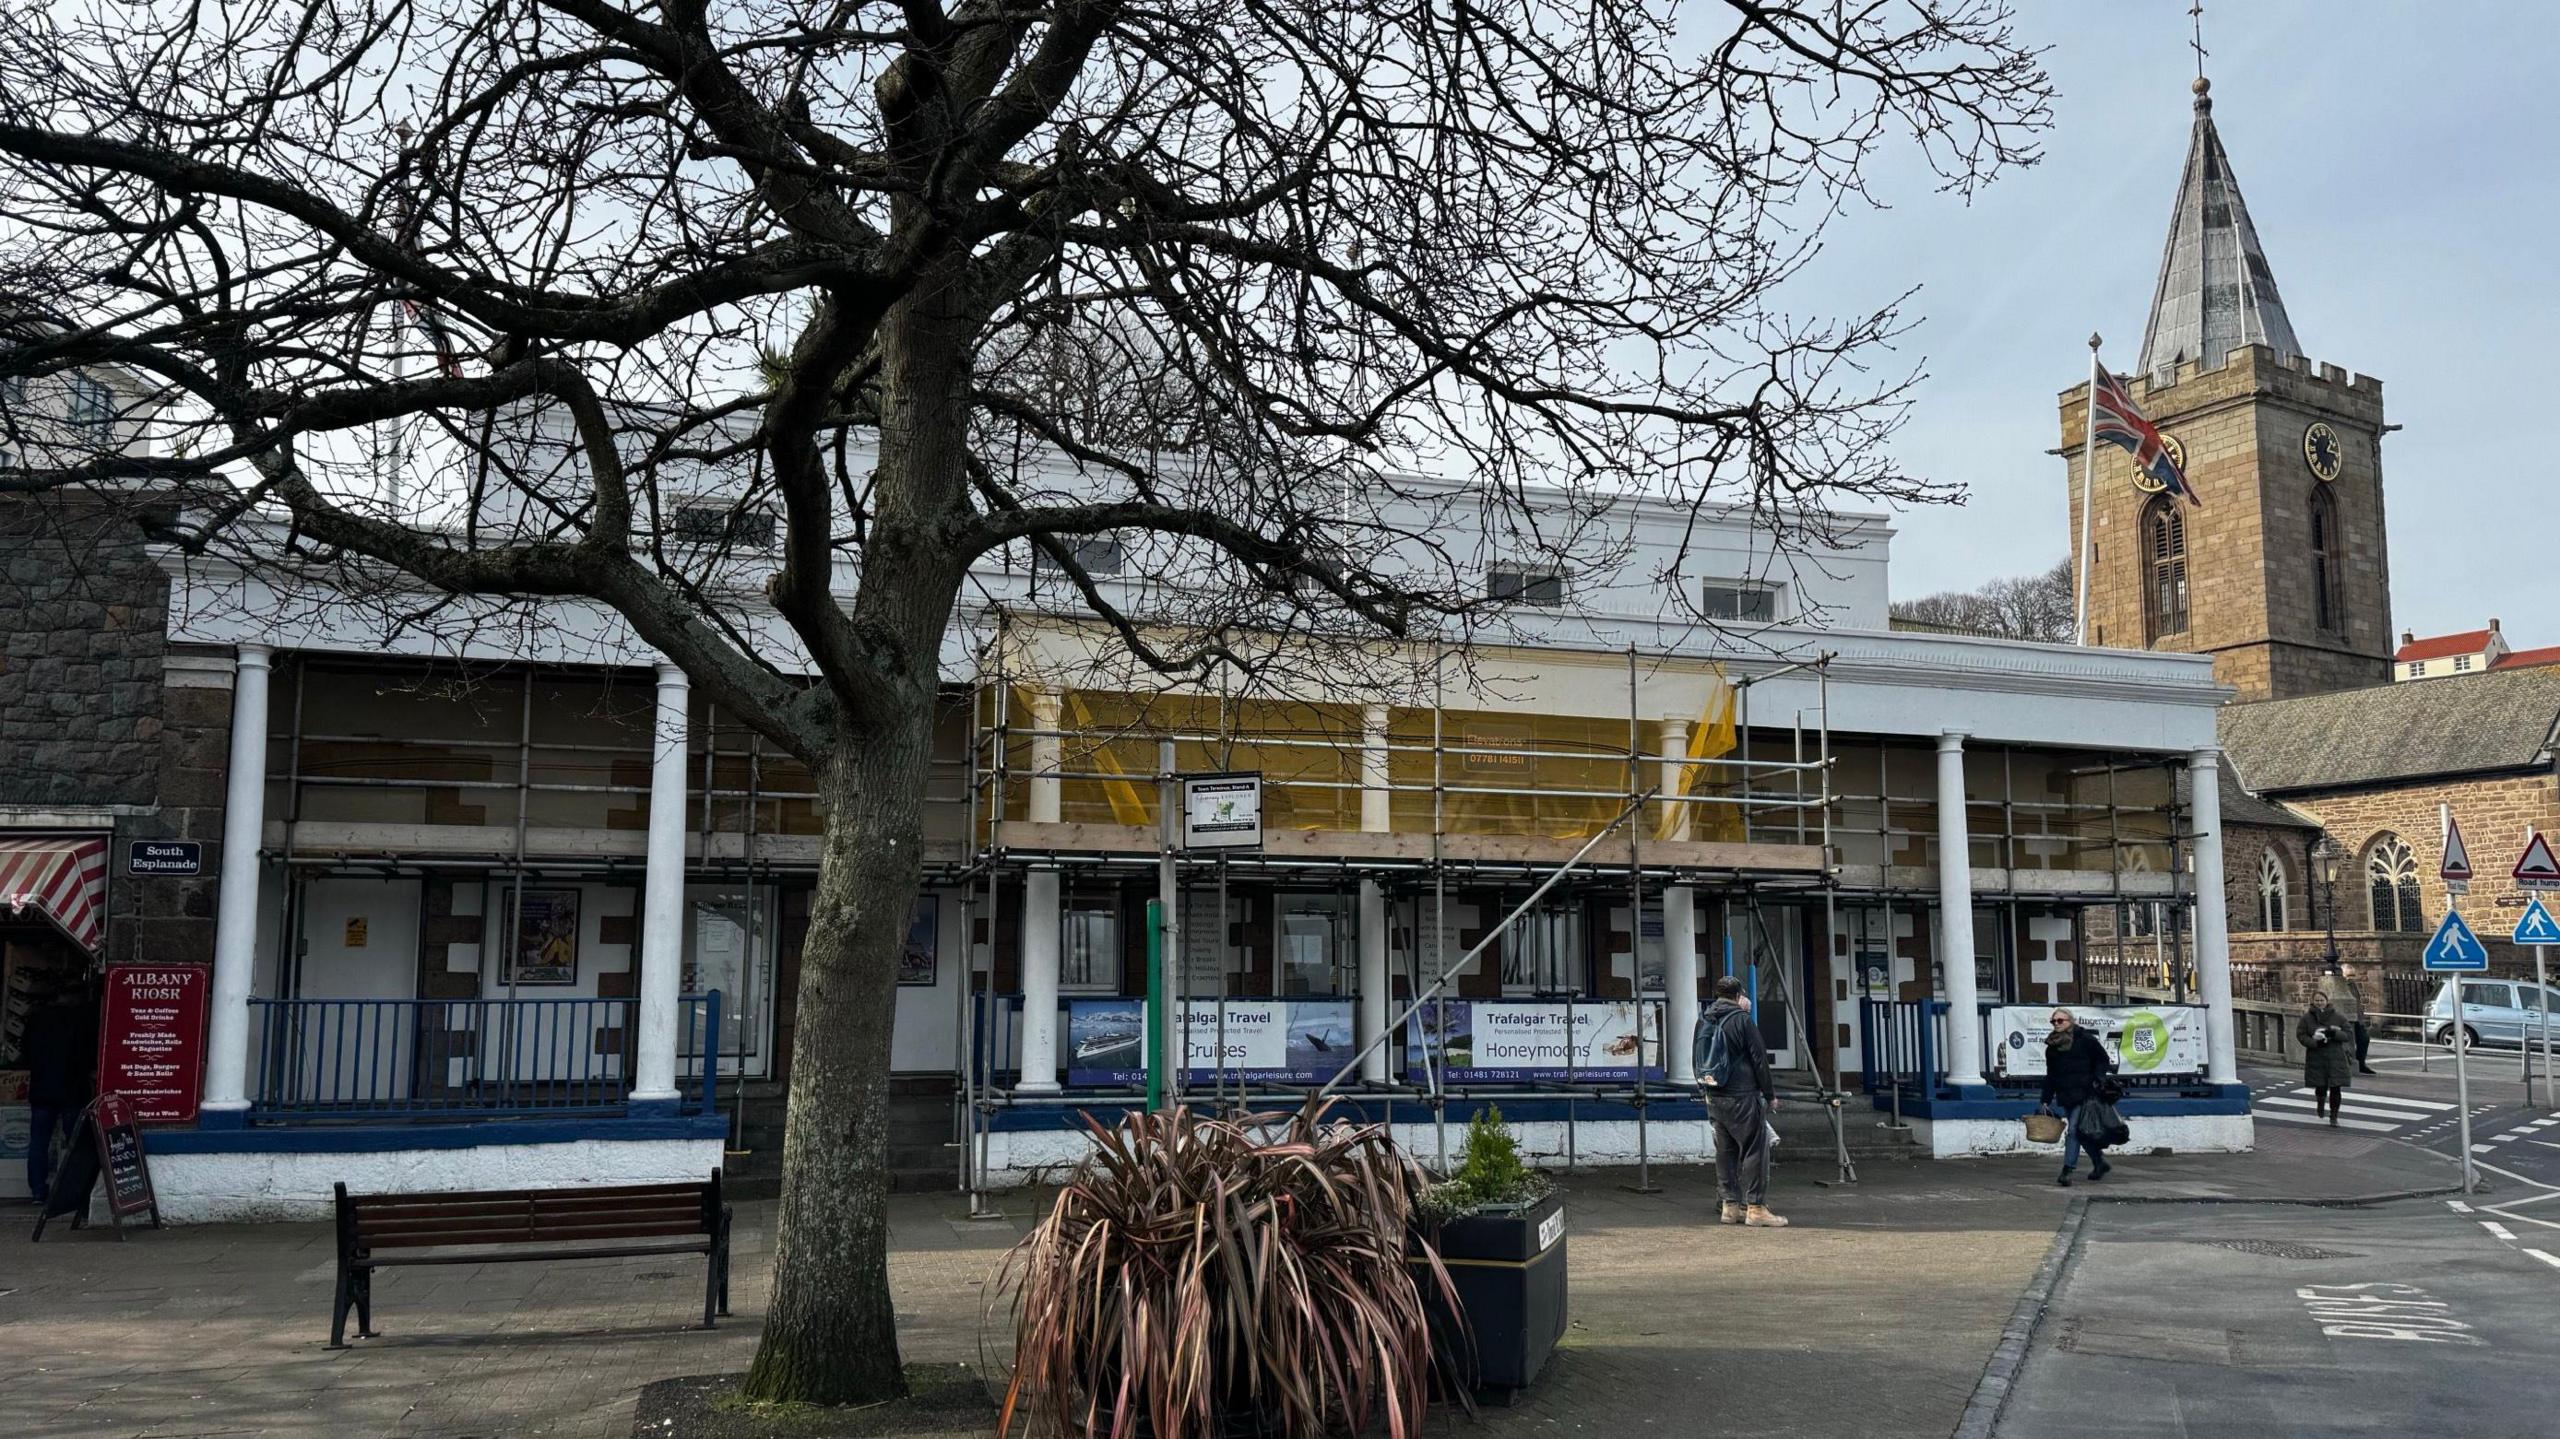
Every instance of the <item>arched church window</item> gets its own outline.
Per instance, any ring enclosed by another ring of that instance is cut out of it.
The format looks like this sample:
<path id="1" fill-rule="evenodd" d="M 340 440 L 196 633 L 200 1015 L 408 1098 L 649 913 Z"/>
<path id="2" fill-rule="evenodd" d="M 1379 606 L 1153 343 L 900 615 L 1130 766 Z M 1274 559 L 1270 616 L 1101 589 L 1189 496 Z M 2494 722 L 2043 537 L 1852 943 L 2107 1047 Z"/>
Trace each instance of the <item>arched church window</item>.
<path id="1" fill-rule="evenodd" d="M 2414 857 L 2408 846 L 2397 836 L 2387 832 L 2377 837 L 2370 846 L 2366 866 L 2371 898 L 2372 928 L 2388 932 L 2424 932 L 2427 927 L 2421 907 L 2418 876 Z"/>
<path id="2" fill-rule="evenodd" d="M 2262 852 L 2259 874 L 2259 929 L 2266 932 L 2281 932 L 2289 929 L 2289 882 L 2284 866 L 2273 849 Z"/>
<path id="3" fill-rule="evenodd" d="M 2187 550 L 2181 510 L 2166 495 L 2154 500 L 2145 512 L 2143 530 L 2147 572 L 2145 613 L 2151 641 L 2188 630 L 2188 591 Z"/>
<path id="4" fill-rule="evenodd" d="M 2309 504 L 2315 619 L 2320 630 L 2343 633 L 2345 626 L 2342 585 L 2343 551 L 2334 499 L 2325 488 L 2315 488 Z"/>

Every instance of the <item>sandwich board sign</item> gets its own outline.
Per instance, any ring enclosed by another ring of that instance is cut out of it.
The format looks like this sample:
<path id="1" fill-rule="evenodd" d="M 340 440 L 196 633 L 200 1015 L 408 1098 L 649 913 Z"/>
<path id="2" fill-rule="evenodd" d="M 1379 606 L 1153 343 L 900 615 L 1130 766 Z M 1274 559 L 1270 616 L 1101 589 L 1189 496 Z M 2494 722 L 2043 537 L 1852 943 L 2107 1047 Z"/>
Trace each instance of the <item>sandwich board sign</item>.
<path id="1" fill-rule="evenodd" d="M 2518 887 L 2527 890 L 2560 890 L 2560 857 L 2556 857 L 2547 837 L 2537 831 L 2529 841 L 2510 874 Z"/>
<path id="2" fill-rule="evenodd" d="M 2520 946 L 2560 944 L 2560 925 L 2543 905 L 2539 896 L 2530 899 L 2511 936 L 2512 942 Z"/>
<path id="3" fill-rule="evenodd" d="M 2457 911 L 2449 911 L 2429 941 L 2423 959 L 2423 968 L 2428 971 L 2478 972 L 2488 969 L 2488 957 L 2484 947 Z"/>
<path id="4" fill-rule="evenodd" d="M 2446 883 L 2449 893 L 2459 895 L 2467 892 L 2468 884 L 2474 874 L 2457 820 L 2448 815 L 2443 845 L 2443 854 L 2440 866 L 2440 878 Z"/>

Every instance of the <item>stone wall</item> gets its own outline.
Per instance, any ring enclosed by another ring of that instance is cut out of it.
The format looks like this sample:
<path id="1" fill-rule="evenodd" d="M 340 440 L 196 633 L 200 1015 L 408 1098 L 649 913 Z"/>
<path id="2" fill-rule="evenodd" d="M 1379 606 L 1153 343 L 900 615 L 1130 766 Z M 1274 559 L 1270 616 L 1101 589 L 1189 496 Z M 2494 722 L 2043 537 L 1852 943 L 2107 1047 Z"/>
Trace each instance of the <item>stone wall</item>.
<path id="1" fill-rule="evenodd" d="M 0 500 L 0 809 L 57 813 L 77 827 L 108 826 L 113 833 L 103 962 L 210 962 L 229 738 L 230 656 L 173 649 L 166 640 L 168 584 L 146 549 L 140 510 L 50 496 L 45 501 Z M 203 842 L 203 872 L 196 878 L 134 877 L 125 871 L 131 841 L 191 838 Z"/>
<path id="2" fill-rule="evenodd" d="M 148 806 L 156 801 L 161 735 L 161 666 L 165 643 L 166 579 L 147 553 L 133 512 L 121 507 L 49 498 L 43 501 L 0 499 L 0 806 L 46 808 Z"/>

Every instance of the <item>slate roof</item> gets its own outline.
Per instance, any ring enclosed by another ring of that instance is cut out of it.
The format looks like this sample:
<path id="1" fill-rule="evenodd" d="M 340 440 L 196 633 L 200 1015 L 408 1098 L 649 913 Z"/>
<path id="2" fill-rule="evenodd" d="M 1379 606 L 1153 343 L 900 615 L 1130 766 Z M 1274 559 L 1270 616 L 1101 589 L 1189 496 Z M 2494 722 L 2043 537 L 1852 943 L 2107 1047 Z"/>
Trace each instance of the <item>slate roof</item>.
<path id="1" fill-rule="evenodd" d="M 2207 81 L 2197 79 L 2194 125 L 2140 356 L 2140 372 L 2149 376 L 2189 359 L 2216 368 L 2231 349 L 2250 344 L 2265 344 L 2281 356 L 2302 354 L 2211 116 Z"/>
<path id="2" fill-rule="evenodd" d="M 2546 666 L 2492 671 L 2226 707 L 2219 714 L 2220 743 L 2236 762 L 2242 782 L 2260 796 L 2452 775 L 2515 770 L 2548 763 L 2555 722 L 2560 720 L 2560 668 Z"/>

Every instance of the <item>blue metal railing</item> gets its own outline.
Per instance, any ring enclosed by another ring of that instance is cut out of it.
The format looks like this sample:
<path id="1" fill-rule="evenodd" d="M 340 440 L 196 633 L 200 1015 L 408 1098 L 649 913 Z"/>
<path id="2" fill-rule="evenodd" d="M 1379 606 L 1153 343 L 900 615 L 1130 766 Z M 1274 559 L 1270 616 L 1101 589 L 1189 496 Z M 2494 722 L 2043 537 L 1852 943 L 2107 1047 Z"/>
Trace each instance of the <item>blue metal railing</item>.
<path id="1" fill-rule="evenodd" d="M 1882 1094 L 1896 1088 L 1913 1097 L 1935 1094 L 1946 1086 L 1943 1058 L 1947 1045 L 1948 1001 L 1860 999 L 1861 1077 L 1865 1093 Z M 1986 1083 L 1999 1090 L 2034 1090 L 2042 1087 L 2040 1075 L 2006 1075 L 1998 1071 L 1998 1042 L 1988 1023 L 1997 1003 L 1980 1002 L 1974 1021 L 1980 1031 Z M 2129 1089 L 2181 1088 L 2199 1084 L 2200 1076 L 2192 1073 L 2140 1074 L 2119 1071 L 2118 1077 Z"/>
<path id="2" fill-rule="evenodd" d="M 250 1027 L 260 1057 L 252 1077 L 250 1111 L 252 1121 L 467 1119 L 618 1114 L 627 1111 L 639 1036 L 637 998 L 250 999 Z M 717 1112 L 717 1062 L 702 1063 L 705 1037 L 720 1034 L 721 994 L 717 991 L 680 998 L 676 1019 L 679 1068 L 700 1076 L 681 1106 L 688 1113 Z"/>

